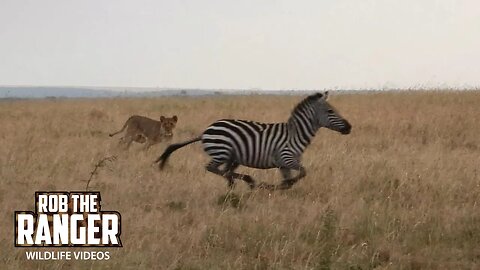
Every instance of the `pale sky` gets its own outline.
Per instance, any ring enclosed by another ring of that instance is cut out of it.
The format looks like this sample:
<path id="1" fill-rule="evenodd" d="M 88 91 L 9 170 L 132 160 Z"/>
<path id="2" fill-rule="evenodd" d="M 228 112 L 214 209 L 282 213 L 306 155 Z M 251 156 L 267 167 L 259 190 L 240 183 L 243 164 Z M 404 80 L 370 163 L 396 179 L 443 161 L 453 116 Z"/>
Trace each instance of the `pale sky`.
<path id="1" fill-rule="evenodd" d="M 85 86 L 159 87 L 240 89 L 259 88 L 266 89 L 391 88 L 448 86 L 453 87 L 480 86 L 480 0 L 327 0 L 296 1 L 258 0 L 254 1 L 206 0 L 130 0 L 88 0 L 76 1 L 54 0 L 0 0 L 0 85 Z"/>

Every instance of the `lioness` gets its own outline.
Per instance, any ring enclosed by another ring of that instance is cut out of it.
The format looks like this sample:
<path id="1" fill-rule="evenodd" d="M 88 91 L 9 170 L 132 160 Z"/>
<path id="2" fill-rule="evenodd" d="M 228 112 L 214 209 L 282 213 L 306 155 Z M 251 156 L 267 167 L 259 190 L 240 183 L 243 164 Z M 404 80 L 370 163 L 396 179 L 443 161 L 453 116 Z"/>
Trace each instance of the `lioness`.
<path id="1" fill-rule="evenodd" d="M 123 132 L 127 128 L 125 135 L 120 139 L 120 143 L 126 144 L 126 149 L 128 149 L 130 145 L 133 141 L 140 143 L 146 143 L 144 149 L 147 150 L 153 145 L 158 143 L 162 141 L 162 138 L 170 139 L 173 135 L 173 129 L 174 129 L 179 118 L 175 115 L 170 118 L 161 116 L 159 121 L 142 116 L 137 115 L 133 115 L 127 120 L 121 130 L 108 135 L 111 137 L 117 134 Z"/>

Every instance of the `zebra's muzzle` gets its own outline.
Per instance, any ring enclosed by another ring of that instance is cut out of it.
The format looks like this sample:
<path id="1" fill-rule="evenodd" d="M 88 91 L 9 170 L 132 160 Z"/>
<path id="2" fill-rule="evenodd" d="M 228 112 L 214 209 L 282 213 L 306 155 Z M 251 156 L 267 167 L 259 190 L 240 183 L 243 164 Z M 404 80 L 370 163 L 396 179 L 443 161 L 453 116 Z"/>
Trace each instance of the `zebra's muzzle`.
<path id="1" fill-rule="evenodd" d="M 341 134 L 345 135 L 350 134 L 351 130 L 351 126 L 352 127 L 347 121 L 345 121 L 344 126 L 340 131 Z"/>

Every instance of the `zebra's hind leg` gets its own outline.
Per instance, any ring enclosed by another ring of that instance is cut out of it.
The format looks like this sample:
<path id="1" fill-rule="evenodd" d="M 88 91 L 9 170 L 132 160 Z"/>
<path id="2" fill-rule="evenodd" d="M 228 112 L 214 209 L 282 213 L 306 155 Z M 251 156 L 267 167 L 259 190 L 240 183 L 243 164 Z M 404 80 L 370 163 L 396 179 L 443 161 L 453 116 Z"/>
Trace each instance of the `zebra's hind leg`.
<path id="1" fill-rule="evenodd" d="M 228 185 L 229 188 L 232 189 L 234 188 L 235 181 L 234 172 L 233 172 L 239 165 L 236 163 L 232 162 L 225 164 L 225 168 L 223 171 L 223 176 L 226 178 Z"/>
<path id="2" fill-rule="evenodd" d="M 275 188 L 278 189 L 288 189 L 292 187 L 297 181 L 306 176 L 306 171 L 304 167 L 302 166 L 298 166 L 298 168 L 294 168 L 293 170 L 295 170 L 299 171 L 298 175 L 294 177 L 291 177 L 291 169 L 287 168 L 280 168 L 281 174 L 282 172 L 283 179 L 282 183 Z"/>
<path id="3" fill-rule="evenodd" d="M 234 181 L 233 177 L 229 176 L 228 173 L 230 172 L 231 164 L 226 164 L 226 168 L 223 170 L 219 167 L 226 163 L 223 161 L 213 159 L 206 167 L 207 171 L 211 172 L 218 175 L 225 177 L 227 181 L 229 188 L 233 188 Z"/>
<path id="4" fill-rule="evenodd" d="M 254 189 L 256 186 L 255 180 L 250 176 L 245 174 L 241 174 L 233 172 L 233 170 L 229 172 L 227 172 L 227 177 L 231 177 L 233 179 L 240 179 L 244 181 L 248 184 L 251 189 Z"/>
<path id="5" fill-rule="evenodd" d="M 240 179 L 244 181 L 248 184 L 251 189 L 255 188 L 256 186 L 255 180 L 250 176 L 245 174 L 235 173 L 234 170 L 238 168 L 239 164 L 235 162 L 230 162 L 226 163 L 222 161 L 220 161 L 213 159 L 206 167 L 206 169 L 211 172 L 226 178 L 229 188 L 234 188 L 235 179 Z M 221 170 L 219 167 L 225 163 L 225 169 Z"/>
<path id="6" fill-rule="evenodd" d="M 254 189 L 256 186 L 255 180 L 250 176 L 245 174 L 236 173 L 233 171 L 238 168 L 239 164 L 235 162 L 232 162 L 228 164 L 227 165 L 226 171 L 224 175 L 227 179 L 231 188 L 233 187 L 234 181 L 236 179 L 240 179 L 244 181 L 248 184 L 251 189 Z"/>

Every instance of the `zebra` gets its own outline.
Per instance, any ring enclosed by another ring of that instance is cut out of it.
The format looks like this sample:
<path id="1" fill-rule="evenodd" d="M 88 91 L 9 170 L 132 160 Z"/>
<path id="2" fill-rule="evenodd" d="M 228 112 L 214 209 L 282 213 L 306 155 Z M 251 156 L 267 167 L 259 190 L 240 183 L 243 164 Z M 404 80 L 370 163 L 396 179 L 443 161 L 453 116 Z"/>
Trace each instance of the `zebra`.
<path id="1" fill-rule="evenodd" d="M 304 151 L 311 141 L 319 128 L 325 127 L 345 135 L 350 133 L 352 125 L 338 113 L 335 108 L 327 102 L 328 90 L 324 93 L 318 93 L 308 96 L 294 108 L 287 122 L 279 123 L 263 123 L 251 121 L 227 119 L 219 120 L 210 125 L 200 136 L 184 142 L 169 145 L 155 163 L 159 163 L 159 168 L 162 169 L 171 154 L 178 149 L 195 142 L 202 141 L 204 151 L 212 158 L 206 167 L 207 171 L 225 177 L 229 187 L 233 189 L 234 179 L 241 179 L 247 183 L 251 189 L 257 188 L 276 189 L 289 189 L 299 180 L 306 176 L 306 171 L 301 162 L 301 157 Z M 283 178 L 282 182 L 277 186 L 262 183 L 257 186 L 255 180 L 249 175 L 234 172 L 241 165 L 253 168 L 263 169 L 278 168 Z M 296 176 L 292 176 L 292 171 L 298 172 Z"/>

